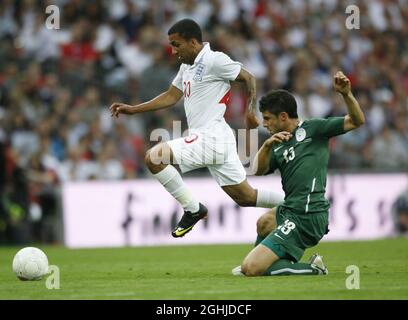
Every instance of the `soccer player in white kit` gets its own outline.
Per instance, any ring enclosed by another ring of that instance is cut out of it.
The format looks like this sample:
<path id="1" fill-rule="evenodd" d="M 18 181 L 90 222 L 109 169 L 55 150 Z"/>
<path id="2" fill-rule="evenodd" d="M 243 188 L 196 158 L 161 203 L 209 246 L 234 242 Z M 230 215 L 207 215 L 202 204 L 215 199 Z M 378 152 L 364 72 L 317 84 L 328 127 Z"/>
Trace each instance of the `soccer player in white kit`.
<path id="1" fill-rule="evenodd" d="M 244 82 L 248 91 L 248 109 L 246 113 L 246 124 L 249 129 L 258 127 L 259 121 L 256 117 L 256 81 L 252 74 L 245 70 L 239 62 L 234 61 L 224 53 L 211 50 L 209 43 L 202 43 L 202 33 L 199 25 L 191 19 L 183 19 L 173 25 L 167 33 L 172 50 L 182 64 L 176 77 L 167 91 L 147 102 L 134 106 L 114 102 L 110 107 L 111 115 L 117 117 L 120 113 L 131 114 L 157 110 L 171 107 L 184 97 L 184 104 L 189 130 L 189 136 L 157 144 L 146 153 L 145 162 L 152 174 L 183 207 L 184 215 L 172 232 L 173 237 L 181 237 L 191 230 L 196 223 L 207 215 L 207 208 L 196 199 L 183 181 L 181 176 L 172 164 L 178 164 L 183 173 L 200 168 L 207 167 L 220 186 L 238 205 L 271 208 L 284 200 L 281 196 L 270 191 L 253 189 L 247 181 L 245 171 L 237 153 L 235 138 L 232 130 L 225 121 L 224 116 L 230 92 L 230 81 Z"/>

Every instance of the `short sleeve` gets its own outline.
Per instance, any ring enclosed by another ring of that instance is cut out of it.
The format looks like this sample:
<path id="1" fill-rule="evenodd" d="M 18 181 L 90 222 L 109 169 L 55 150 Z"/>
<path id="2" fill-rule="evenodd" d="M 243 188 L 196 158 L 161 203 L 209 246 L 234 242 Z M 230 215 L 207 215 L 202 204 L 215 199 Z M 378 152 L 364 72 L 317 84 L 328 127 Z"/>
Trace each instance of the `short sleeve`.
<path id="1" fill-rule="evenodd" d="M 331 117 L 330 118 L 324 119 L 312 119 L 313 123 L 316 128 L 316 134 L 330 138 L 331 137 L 343 134 L 345 133 L 344 126 L 345 117 Z"/>
<path id="2" fill-rule="evenodd" d="M 181 65 L 179 70 L 176 76 L 172 82 L 172 85 L 176 87 L 181 91 L 183 91 L 182 75 L 183 73 L 182 69 L 182 65 Z"/>
<path id="3" fill-rule="evenodd" d="M 213 66 L 212 67 L 212 71 L 216 77 L 226 80 L 233 81 L 237 78 L 238 75 L 241 70 L 242 64 L 239 62 L 233 60 L 227 55 L 221 52 L 217 52 L 217 53 L 214 58 Z"/>

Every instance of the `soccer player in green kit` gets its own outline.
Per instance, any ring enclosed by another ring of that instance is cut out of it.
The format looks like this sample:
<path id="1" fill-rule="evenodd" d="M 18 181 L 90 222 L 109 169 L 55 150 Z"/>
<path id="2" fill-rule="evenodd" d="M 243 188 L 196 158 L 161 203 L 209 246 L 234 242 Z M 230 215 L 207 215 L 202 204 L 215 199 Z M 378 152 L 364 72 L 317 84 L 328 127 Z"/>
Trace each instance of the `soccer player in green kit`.
<path id="1" fill-rule="evenodd" d="M 254 161 L 257 166 L 254 171 L 256 175 L 266 175 L 278 169 L 280 171 L 285 198 L 284 202 L 259 218 L 257 225 L 258 238 L 254 248 L 245 258 L 241 266 L 237 267 L 232 270 L 233 275 L 258 276 L 283 275 L 316 275 L 329 273 L 320 255 L 316 254 L 311 257 L 308 263 L 299 263 L 305 249 L 315 246 L 328 231 L 328 211 L 330 206 L 325 196 L 325 190 L 329 152 L 328 143 L 330 138 L 357 128 L 365 123 L 364 115 L 358 103 L 352 94 L 350 80 L 341 72 L 337 72 L 334 77 L 334 89 L 341 94 L 347 106 L 348 114 L 343 117 L 336 117 L 325 119 L 313 119 L 302 121 L 298 119 L 296 101 L 290 93 L 284 90 L 273 90 L 260 99 L 260 110 L 263 116 L 263 125 L 271 132 L 272 136 L 266 140 L 258 152 Z"/>

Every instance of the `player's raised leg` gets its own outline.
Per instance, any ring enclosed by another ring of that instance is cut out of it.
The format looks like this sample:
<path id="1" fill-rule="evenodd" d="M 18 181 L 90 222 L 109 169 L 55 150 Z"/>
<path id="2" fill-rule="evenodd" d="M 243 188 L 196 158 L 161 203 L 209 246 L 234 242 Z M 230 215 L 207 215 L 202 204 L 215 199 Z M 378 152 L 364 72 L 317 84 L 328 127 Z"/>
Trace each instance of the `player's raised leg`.
<path id="1" fill-rule="evenodd" d="M 162 143 L 157 145 L 148 151 L 145 157 L 145 162 L 150 171 L 154 176 L 175 199 L 180 203 L 184 210 L 184 215 L 172 233 L 173 237 L 181 237 L 188 233 L 198 221 L 207 216 L 207 208 L 203 205 L 199 203 L 185 184 L 181 176 L 174 166 L 170 165 L 176 162 L 172 150 L 167 143 Z"/>

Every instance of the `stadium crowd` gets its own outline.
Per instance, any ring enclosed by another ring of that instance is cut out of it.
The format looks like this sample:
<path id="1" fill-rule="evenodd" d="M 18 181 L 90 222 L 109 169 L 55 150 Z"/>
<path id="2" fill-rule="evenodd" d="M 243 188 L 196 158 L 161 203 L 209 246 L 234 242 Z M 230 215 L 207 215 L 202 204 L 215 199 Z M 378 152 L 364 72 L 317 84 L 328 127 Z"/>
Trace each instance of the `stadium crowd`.
<path id="1" fill-rule="evenodd" d="M 174 120 L 182 120 L 184 129 L 186 124 L 182 102 L 173 109 L 130 117 L 111 118 L 108 109 L 111 102 L 118 101 L 134 104 L 150 99 L 167 89 L 178 69 L 178 63 L 171 53 L 166 31 L 177 20 L 187 17 L 195 20 L 205 29 L 204 40 L 210 42 L 213 49 L 223 51 L 242 64 L 257 77 L 258 96 L 273 88 L 285 88 L 296 95 L 301 118 L 337 116 L 345 114 L 345 106 L 332 87 L 332 76 L 336 70 L 343 70 L 352 81 L 355 94 L 365 112 L 367 125 L 349 134 L 336 138 L 331 146 L 331 168 L 353 170 L 408 171 L 408 14 L 408 0 L 361 0 L 357 1 L 325 0 L 154 0 L 82 0 L 1 0 L 0 6 L 0 192 L 2 199 L 0 206 L 0 239 L 3 230 L 29 215 L 33 221 L 47 221 L 35 217 L 53 216 L 57 210 L 56 187 L 65 181 L 77 181 L 97 179 L 133 179 L 147 175 L 143 160 L 145 150 L 155 142 L 150 141 L 150 132 L 157 127 L 172 130 Z M 238 85 L 234 84 L 226 118 L 233 128 L 242 128 L 246 100 Z M 358 5 L 360 29 L 347 29 L 345 8 L 350 4 Z M 60 13 L 59 29 L 48 29 L 45 24 L 50 15 L 45 9 L 50 4 L 58 6 Z M 261 139 L 267 138 L 267 133 L 261 129 Z"/>

